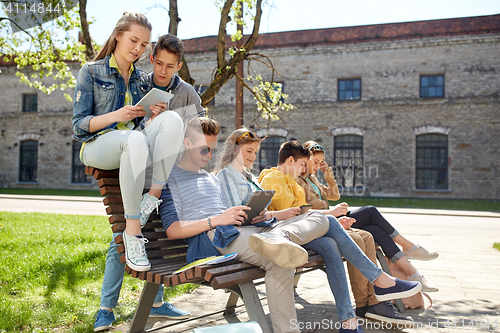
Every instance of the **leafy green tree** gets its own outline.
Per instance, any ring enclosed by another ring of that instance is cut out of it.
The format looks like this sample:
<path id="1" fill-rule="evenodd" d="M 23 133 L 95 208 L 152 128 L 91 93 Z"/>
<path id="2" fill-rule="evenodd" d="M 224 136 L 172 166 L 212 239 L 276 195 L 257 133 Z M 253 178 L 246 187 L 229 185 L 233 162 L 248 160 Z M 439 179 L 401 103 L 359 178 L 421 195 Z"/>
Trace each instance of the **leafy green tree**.
<path id="1" fill-rule="evenodd" d="M 66 0 L 67 6 L 60 6 L 61 0 L 36 0 L 43 4 L 44 9 L 51 8 L 52 12 L 46 11 L 36 14 L 47 22 L 28 29 L 21 27 L 23 17 L 12 16 L 13 7 L 19 8 L 25 0 L 1 0 L 3 6 L 0 10 L 0 48 L 4 62 L 14 62 L 17 66 L 16 75 L 29 86 L 48 94 L 57 89 L 65 90 L 75 86 L 76 80 L 70 69 L 70 62 L 83 63 L 92 58 L 98 47 L 91 39 L 86 9 L 87 0 L 80 0 L 77 6 L 70 0 Z M 206 107 L 225 83 L 236 77 L 255 98 L 259 115 L 270 121 L 280 119 L 278 112 L 282 110 L 288 111 L 294 107 L 286 102 L 287 95 L 283 93 L 279 84 L 274 81 L 275 75 L 279 75 L 269 58 L 262 54 L 251 52 L 258 38 L 263 6 L 262 0 L 216 0 L 215 4 L 220 10 L 221 14 L 217 40 L 217 59 L 213 73 L 212 81 L 206 90 L 201 94 L 202 104 Z M 169 33 L 176 35 L 180 20 L 177 8 L 177 0 L 169 0 Z M 227 29 L 230 25 L 246 26 L 248 22 L 252 22 L 252 32 L 240 48 L 234 43 L 243 38 L 242 29 L 237 29 L 227 42 Z M 262 74 L 252 71 L 251 61 L 266 65 L 271 72 L 271 80 L 262 80 Z M 184 58 L 184 65 L 179 74 L 187 82 L 194 85 L 195 79 L 191 77 L 187 63 Z M 245 62 L 248 73 L 245 79 L 237 74 L 237 68 Z M 163 7 L 162 2 L 157 0 L 151 8 Z M 74 31 L 81 31 L 81 39 L 76 38 Z M 57 15 L 53 11 L 59 3 Z M 71 96 L 65 94 L 66 98 L 71 101 Z M 53 80 L 43 80 L 49 77 Z"/>
<path id="2" fill-rule="evenodd" d="M 94 46 L 90 38 L 86 13 L 86 0 L 80 0 L 78 6 L 74 6 L 68 0 L 65 7 L 60 0 L 47 0 L 33 1 L 30 7 L 26 1 L 12 0 L 2 0 L 2 6 L 0 10 L 0 51 L 3 56 L 3 61 L 9 63 L 15 63 L 17 67 L 16 75 L 29 86 L 48 94 L 57 89 L 65 90 L 75 86 L 76 80 L 70 69 L 70 62 L 78 62 L 83 63 L 94 55 Z M 82 31 L 85 43 L 80 43 L 75 35 L 74 31 Z M 31 28 L 25 26 L 30 19 L 35 22 Z M 71 100 L 69 95 L 65 94 L 66 99 Z M 43 80 L 49 77 L 53 80 Z"/>
<path id="3" fill-rule="evenodd" d="M 275 69 L 271 60 L 263 54 L 252 52 L 258 37 L 263 8 L 262 0 L 216 0 L 215 4 L 219 7 L 221 14 L 217 39 L 217 62 L 213 72 L 212 81 L 209 86 L 201 95 L 202 105 L 207 106 L 226 82 L 235 77 L 254 97 L 260 115 L 250 122 L 256 121 L 261 116 L 269 121 L 281 119 L 278 112 L 291 110 L 293 105 L 286 103 L 287 95 L 283 93 L 280 83 L 274 82 L 275 75 L 281 75 Z M 231 42 L 229 47 L 226 39 L 228 26 L 233 25 L 244 27 L 248 26 L 247 22 L 253 22 L 252 32 L 241 47 L 236 47 L 235 42 L 243 38 L 243 31 L 237 28 L 235 33 L 230 36 Z M 176 35 L 180 20 L 177 9 L 177 0 L 169 0 L 169 33 Z M 271 81 L 263 80 L 262 75 L 253 71 L 251 64 L 253 60 L 268 67 L 271 72 Z M 191 76 L 187 64 L 184 59 L 184 70 L 179 73 L 184 80 L 194 85 L 194 80 Z M 238 67 L 246 62 L 248 75 L 244 78 L 237 74 Z M 242 14 L 242 7 L 245 9 Z"/>

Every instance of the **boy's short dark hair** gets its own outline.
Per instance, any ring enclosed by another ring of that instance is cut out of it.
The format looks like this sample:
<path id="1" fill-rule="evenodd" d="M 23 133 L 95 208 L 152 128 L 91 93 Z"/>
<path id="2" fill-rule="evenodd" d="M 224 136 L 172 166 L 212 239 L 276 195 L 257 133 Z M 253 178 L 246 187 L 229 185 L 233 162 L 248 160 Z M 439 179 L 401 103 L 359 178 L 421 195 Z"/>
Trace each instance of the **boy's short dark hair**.
<path id="1" fill-rule="evenodd" d="M 278 165 L 285 163 L 287 159 L 292 155 L 295 161 L 301 158 L 310 158 L 310 151 L 302 146 L 298 141 L 293 140 L 284 143 L 280 146 L 279 153 Z"/>
<path id="2" fill-rule="evenodd" d="M 184 52 L 184 48 L 183 43 L 178 37 L 168 34 L 167 34 L 160 37 L 156 43 L 153 50 L 153 58 L 159 50 L 165 50 L 178 56 L 178 62 L 181 62 Z"/>
<path id="3" fill-rule="evenodd" d="M 219 134 L 220 130 L 220 125 L 217 121 L 210 118 L 204 117 L 199 117 L 201 118 L 196 118 L 189 121 L 186 128 L 186 132 L 185 136 L 192 139 L 195 134 L 201 134 L 201 131 L 205 135 L 215 136 Z"/>

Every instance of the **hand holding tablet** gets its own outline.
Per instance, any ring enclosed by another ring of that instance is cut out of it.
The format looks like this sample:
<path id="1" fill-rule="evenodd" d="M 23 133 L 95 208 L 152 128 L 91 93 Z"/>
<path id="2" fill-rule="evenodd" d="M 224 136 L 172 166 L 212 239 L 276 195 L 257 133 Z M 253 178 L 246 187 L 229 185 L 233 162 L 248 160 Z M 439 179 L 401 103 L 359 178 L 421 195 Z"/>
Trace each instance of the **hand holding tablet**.
<path id="1" fill-rule="evenodd" d="M 152 118 L 153 114 L 150 107 L 158 104 L 159 103 L 168 103 L 174 95 L 168 92 L 156 88 L 152 88 L 135 106 L 139 105 L 143 106 L 146 113 L 145 118 Z"/>
<path id="2" fill-rule="evenodd" d="M 257 216 L 270 204 L 273 196 L 275 192 L 274 190 L 265 190 L 259 191 L 254 192 L 252 196 L 246 205 L 252 209 L 247 211 L 246 210 L 247 216 L 242 225 L 242 226 L 246 226 L 251 225 L 252 220 Z"/>

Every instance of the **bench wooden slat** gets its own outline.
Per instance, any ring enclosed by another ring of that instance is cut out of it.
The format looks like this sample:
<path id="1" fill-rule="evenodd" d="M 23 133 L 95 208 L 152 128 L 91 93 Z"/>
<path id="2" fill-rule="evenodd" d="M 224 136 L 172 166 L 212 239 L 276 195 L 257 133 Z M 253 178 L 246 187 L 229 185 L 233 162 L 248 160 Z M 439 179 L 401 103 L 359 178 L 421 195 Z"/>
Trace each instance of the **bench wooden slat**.
<path id="1" fill-rule="evenodd" d="M 171 248 L 173 249 L 153 250 L 149 250 L 147 251 L 148 257 L 151 261 L 152 259 L 163 258 L 167 256 L 173 256 L 187 253 L 185 248 Z"/>
<path id="2" fill-rule="evenodd" d="M 204 270 L 202 265 L 198 270 L 195 270 L 195 275 L 198 277 L 203 277 L 207 282 L 211 282 L 215 277 L 223 275 L 229 273 L 233 273 L 243 271 L 250 269 L 255 268 L 255 266 L 242 262 L 236 262 L 225 266 L 217 267 L 210 267 Z"/>
<path id="3" fill-rule="evenodd" d="M 119 222 L 124 222 L 126 221 L 123 214 L 119 214 L 115 215 L 111 215 L 108 219 L 111 225 L 112 224 Z"/>
<path id="4" fill-rule="evenodd" d="M 159 240 L 150 241 L 146 244 L 146 249 L 155 248 L 166 248 L 183 247 L 187 250 L 188 245 L 182 240 L 172 240 L 163 239 Z"/>
<path id="5" fill-rule="evenodd" d="M 124 222 L 120 223 L 115 223 L 112 225 L 112 229 L 113 233 L 119 233 L 124 231 L 126 227 L 126 223 Z"/>
<path id="6" fill-rule="evenodd" d="M 123 205 L 111 205 L 107 207 L 106 206 L 106 211 L 107 215 L 122 214 L 124 213 L 124 209 Z"/>
<path id="7" fill-rule="evenodd" d="M 216 277 L 212 280 L 210 284 L 212 288 L 216 290 L 230 287 L 235 285 L 244 283 L 252 281 L 259 278 L 263 278 L 265 275 L 265 271 L 256 267 L 251 269 L 239 272 L 228 274 L 223 275 Z"/>
<path id="8" fill-rule="evenodd" d="M 175 271 L 172 267 L 176 266 L 181 265 L 179 268 L 183 267 L 186 263 L 186 259 L 184 255 L 183 257 L 173 258 L 169 258 L 165 263 L 169 262 L 168 263 L 168 268 L 165 267 L 167 266 L 161 265 L 157 265 L 152 267 L 150 271 L 147 272 L 147 278 L 149 282 L 153 282 L 154 280 L 154 275 L 158 273 L 172 273 Z"/>
<path id="9" fill-rule="evenodd" d="M 105 186 L 119 186 L 119 179 L 117 178 L 100 178 L 97 183 L 100 189 L 101 188 Z"/>
<path id="10" fill-rule="evenodd" d="M 114 178 L 118 179 L 119 177 L 119 171 L 118 169 L 112 170 L 108 170 L 94 169 L 93 175 L 96 180 L 100 180 L 102 178 Z"/>
<path id="11" fill-rule="evenodd" d="M 315 255 L 310 255 L 307 263 L 297 268 L 305 268 L 322 265 L 324 264 L 324 261 L 321 255 L 317 254 L 313 254 Z"/>
<path id="12" fill-rule="evenodd" d="M 118 186 L 105 186 L 99 189 L 102 196 L 115 195 L 121 195 L 120 187 Z"/>
<path id="13" fill-rule="evenodd" d="M 105 205 L 122 204 L 122 200 L 121 196 L 108 196 L 103 199 L 104 206 Z"/>

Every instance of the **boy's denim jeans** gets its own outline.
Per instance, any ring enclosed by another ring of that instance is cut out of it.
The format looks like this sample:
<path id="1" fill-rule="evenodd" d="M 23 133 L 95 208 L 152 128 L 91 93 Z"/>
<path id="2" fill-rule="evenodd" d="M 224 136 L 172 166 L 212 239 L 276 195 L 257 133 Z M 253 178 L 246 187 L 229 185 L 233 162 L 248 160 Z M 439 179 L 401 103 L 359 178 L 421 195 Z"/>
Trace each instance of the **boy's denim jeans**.
<path id="1" fill-rule="evenodd" d="M 304 248 L 313 250 L 322 256 L 324 260 L 326 268 L 327 279 L 334 297 L 340 321 L 344 321 L 355 317 L 349 293 L 345 269 L 343 263 L 342 256 L 360 270 L 363 275 L 371 282 L 375 280 L 382 274 L 382 270 L 370 261 L 348 234 L 337 220 L 332 215 L 326 215 L 329 220 L 329 228 L 326 234 L 322 237 L 303 245 Z"/>

